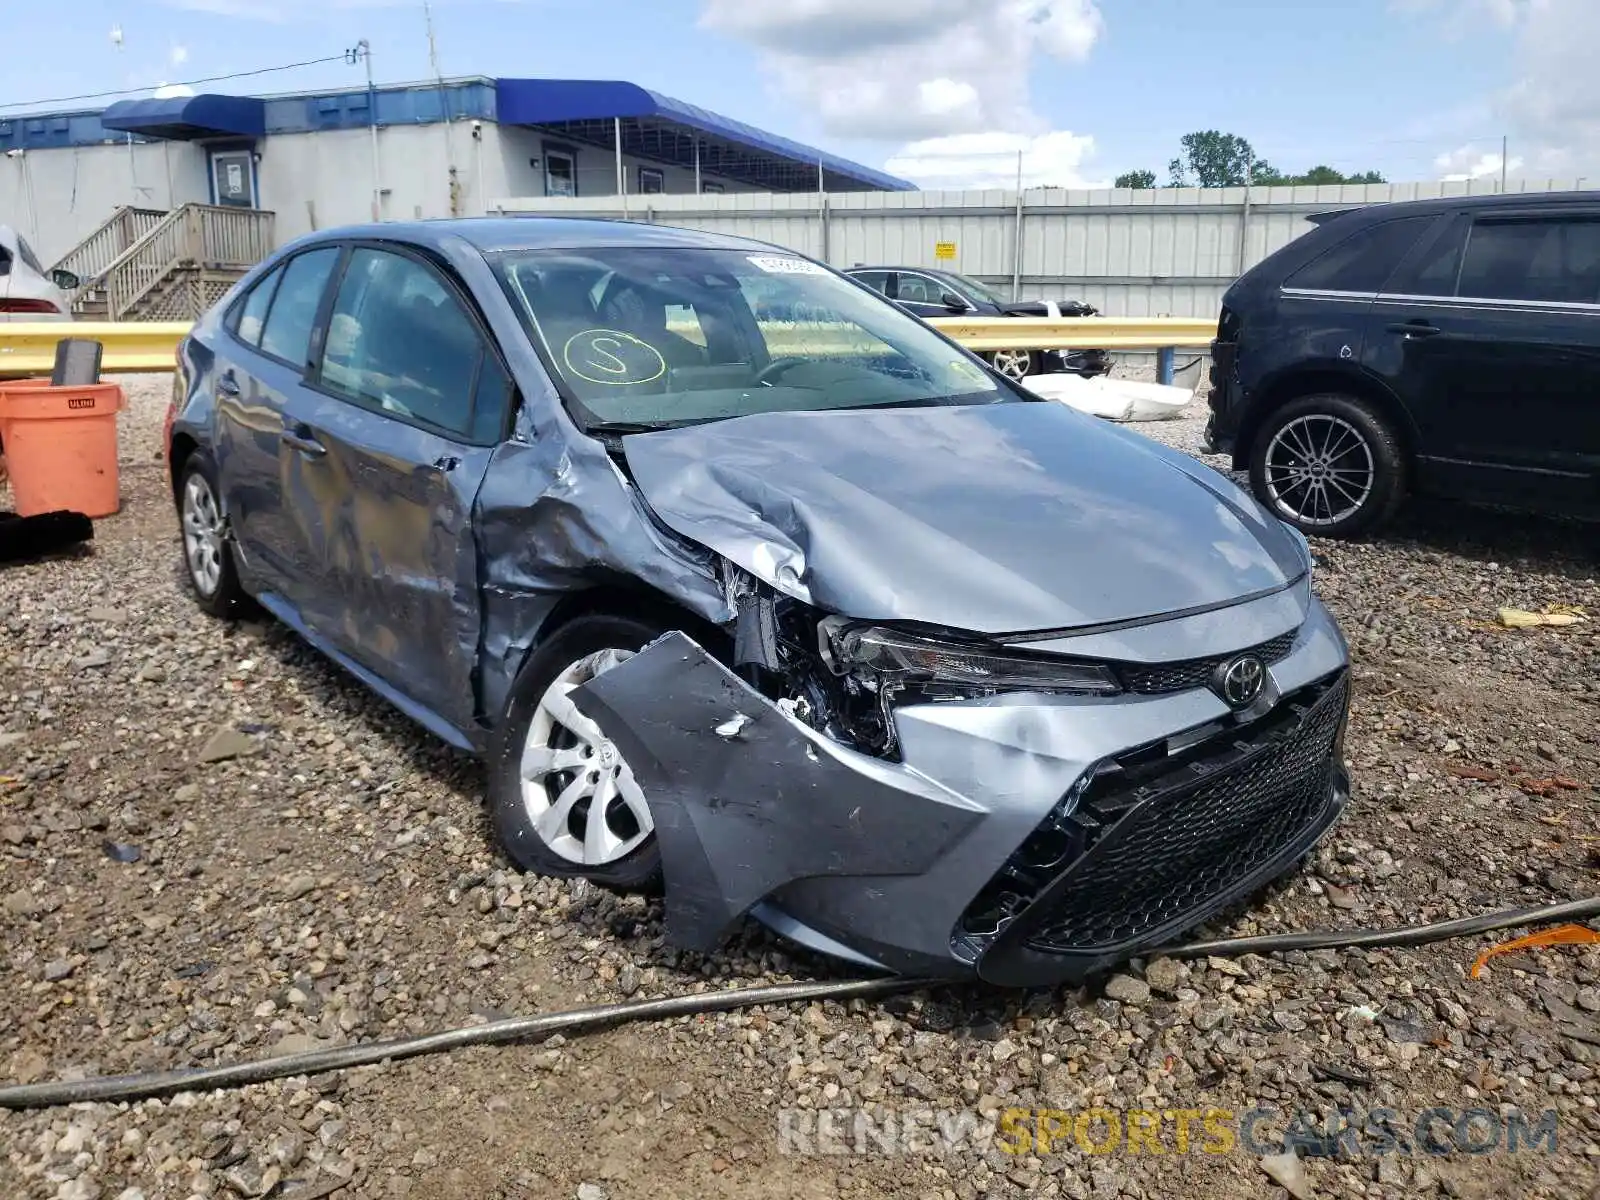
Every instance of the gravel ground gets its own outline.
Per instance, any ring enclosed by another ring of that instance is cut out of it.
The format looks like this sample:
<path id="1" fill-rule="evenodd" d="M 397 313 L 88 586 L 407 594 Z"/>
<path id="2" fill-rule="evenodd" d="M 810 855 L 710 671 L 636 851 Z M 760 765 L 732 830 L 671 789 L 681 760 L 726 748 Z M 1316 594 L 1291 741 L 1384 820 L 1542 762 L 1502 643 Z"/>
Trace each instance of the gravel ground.
<path id="1" fill-rule="evenodd" d="M 1009 1109 L 1396 1109 L 1405 1124 L 1430 1106 L 1558 1112 L 1556 1153 L 1302 1159 L 1298 1196 L 1591 1196 L 1600 1188 L 1600 948 L 1572 947 L 1507 955 L 1470 980 L 1482 939 L 1409 950 L 1299 954 L 1234 962 L 1137 964 L 1096 991 L 1017 994 L 971 989 L 689 1019 L 154 1102 L 0 1114 L 0 1196 L 99 1200 L 180 1197 L 683 1197 L 1284 1196 L 1253 1153 L 1178 1153 L 1168 1124 L 1163 1152 L 1007 1154 L 993 1138 L 907 1153 L 781 1153 L 780 1109 L 1000 1114 Z M 0 946 L 9 968 L 0 996 L 0 1077 L 24 1081 L 217 1063 L 591 1003 L 837 973 L 753 927 L 712 960 L 663 949 L 658 907 L 575 885 L 515 875 L 490 845 L 480 767 L 420 732 L 274 625 L 209 621 L 186 598 L 157 447 L 167 379 L 128 380 L 123 514 L 99 524 L 92 552 L 0 571 Z M 1239 934 L 1433 920 L 1597 892 L 1597 626 L 1509 632 L 1489 623 L 1498 605 L 1600 604 L 1593 531 L 1534 519 L 1417 507 L 1379 544 L 1320 544 L 1318 585 L 1352 640 L 1357 691 L 1347 750 L 1359 789 L 1349 815 L 1304 870 L 1213 928 Z M 1200 423 L 1188 418 L 1147 431 L 1192 451 Z"/>

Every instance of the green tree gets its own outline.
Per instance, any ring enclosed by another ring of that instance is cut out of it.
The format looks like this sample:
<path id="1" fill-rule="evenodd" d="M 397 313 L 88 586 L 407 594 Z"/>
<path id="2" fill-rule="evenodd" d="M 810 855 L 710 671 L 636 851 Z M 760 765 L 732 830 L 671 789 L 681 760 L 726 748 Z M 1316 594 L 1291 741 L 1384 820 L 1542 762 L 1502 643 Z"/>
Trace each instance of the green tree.
<path id="1" fill-rule="evenodd" d="M 1252 186 L 1285 186 L 1309 184 L 1365 184 L 1386 182 L 1380 172 L 1370 171 L 1348 175 L 1326 165 L 1317 165 L 1302 174 L 1287 174 L 1258 158 L 1247 139 L 1213 129 L 1187 134 L 1181 140 L 1182 154 L 1169 163 L 1170 186 L 1194 186 L 1212 188 L 1242 186 L 1248 181 Z"/>
<path id="2" fill-rule="evenodd" d="M 1213 188 L 1243 185 L 1249 171 L 1253 177 L 1254 152 L 1249 142 L 1241 137 L 1216 130 L 1205 130 L 1184 135 L 1180 143 L 1183 153 L 1169 163 L 1171 186 L 1193 186 Z"/>
<path id="3" fill-rule="evenodd" d="M 1120 189 L 1124 188 L 1139 190 L 1156 188 L 1156 177 L 1155 172 L 1141 169 L 1127 172 L 1116 177 L 1113 186 Z"/>

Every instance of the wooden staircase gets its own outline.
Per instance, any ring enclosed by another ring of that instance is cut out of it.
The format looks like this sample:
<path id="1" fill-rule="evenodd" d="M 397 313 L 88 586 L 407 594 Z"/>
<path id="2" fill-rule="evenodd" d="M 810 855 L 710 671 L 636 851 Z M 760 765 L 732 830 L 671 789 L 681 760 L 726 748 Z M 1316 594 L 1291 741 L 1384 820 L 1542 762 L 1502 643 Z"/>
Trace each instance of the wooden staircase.
<path id="1" fill-rule="evenodd" d="M 251 209 L 189 204 L 169 212 L 123 207 L 55 265 L 79 275 L 80 285 L 72 296 L 74 316 L 87 320 L 195 320 L 274 247 L 274 213 Z"/>

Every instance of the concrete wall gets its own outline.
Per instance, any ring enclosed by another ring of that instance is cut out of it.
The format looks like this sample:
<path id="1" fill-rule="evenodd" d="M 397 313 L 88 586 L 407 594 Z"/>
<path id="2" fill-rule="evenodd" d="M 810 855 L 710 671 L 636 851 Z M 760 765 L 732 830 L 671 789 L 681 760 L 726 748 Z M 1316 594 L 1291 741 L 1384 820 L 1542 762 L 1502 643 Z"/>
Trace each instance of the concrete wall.
<path id="1" fill-rule="evenodd" d="M 837 267 L 868 264 L 944 267 L 978 278 L 1010 296 L 1015 279 L 1021 298 L 1082 299 L 1109 315 L 1214 317 L 1225 289 L 1241 272 L 1310 228 L 1306 216 L 1335 208 L 1384 202 L 1496 192 L 1497 179 L 1470 184 L 1439 183 L 1250 189 L 1181 189 L 1074 191 L 1038 188 L 1023 193 L 1019 260 L 1018 199 L 1015 190 L 829 194 L 825 209 L 815 194 L 633 197 L 631 217 L 747 237 L 809 253 Z M 505 200 L 506 211 L 618 217 L 622 208 L 613 198 Z M 1508 191 L 1525 192 L 1571 189 L 1571 182 L 1510 181 Z M 948 260 L 937 256 L 941 244 L 955 252 Z"/>

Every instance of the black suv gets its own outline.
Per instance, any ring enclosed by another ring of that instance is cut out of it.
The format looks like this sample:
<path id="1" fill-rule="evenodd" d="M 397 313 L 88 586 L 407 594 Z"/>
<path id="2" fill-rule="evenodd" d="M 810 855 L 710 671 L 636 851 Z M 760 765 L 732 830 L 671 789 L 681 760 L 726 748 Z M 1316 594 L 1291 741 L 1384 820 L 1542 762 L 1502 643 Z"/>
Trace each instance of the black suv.
<path id="1" fill-rule="evenodd" d="M 1211 364 L 1209 449 L 1232 454 L 1235 469 L 1247 469 L 1259 501 L 1302 531 L 1329 536 L 1356 536 L 1389 517 L 1410 491 L 1579 516 L 1600 516 L 1600 193 L 1543 193 L 1470 197 L 1380 205 L 1311 217 L 1317 227 L 1255 266 L 1226 292 Z"/>

